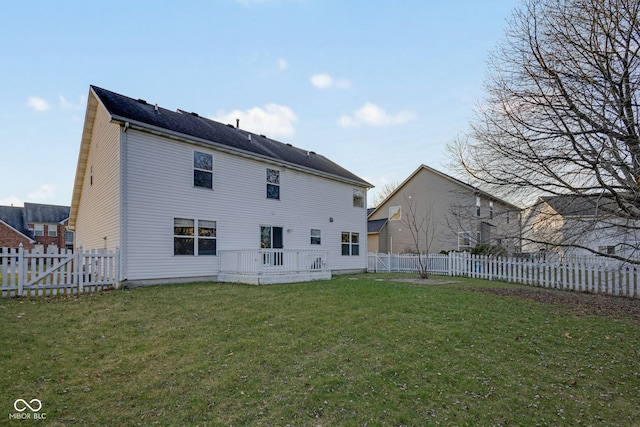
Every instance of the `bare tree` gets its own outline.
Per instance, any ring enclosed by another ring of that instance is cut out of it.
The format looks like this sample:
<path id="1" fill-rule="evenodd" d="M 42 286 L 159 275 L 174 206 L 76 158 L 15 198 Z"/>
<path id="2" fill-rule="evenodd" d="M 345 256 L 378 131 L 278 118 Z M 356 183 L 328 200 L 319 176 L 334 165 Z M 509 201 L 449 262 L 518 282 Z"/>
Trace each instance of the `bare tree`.
<path id="1" fill-rule="evenodd" d="M 435 238 L 436 230 L 436 215 L 434 215 L 434 208 L 433 204 L 427 204 L 423 206 L 418 206 L 416 200 L 410 196 L 404 196 L 403 212 L 401 220 L 402 224 L 408 228 L 411 236 L 413 245 L 412 248 L 418 256 L 418 267 L 420 276 L 425 279 L 429 277 L 428 270 L 429 270 L 428 257 Z"/>
<path id="2" fill-rule="evenodd" d="M 382 203 L 385 199 L 399 187 L 400 182 L 396 181 L 389 183 L 385 184 L 378 192 L 374 194 L 370 201 L 371 207 L 376 207 Z"/>
<path id="3" fill-rule="evenodd" d="M 640 19 L 640 0 L 524 0 L 523 7 L 514 12 L 504 41 L 490 57 L 486 99 L 478 109 L 470 131 L 449 146 L 460 169 L 478 181 L 510 195 L 515 203 L 537 195 L 586 195 L 600 214 L 584 220 L 593 221 L 626 235 L 637 233 L 640 216 Z M 633 261 L 640 247 L 637 239 L 625 239 L 624 257 L 584 245 L 584 249 L 600 255 Z"/>

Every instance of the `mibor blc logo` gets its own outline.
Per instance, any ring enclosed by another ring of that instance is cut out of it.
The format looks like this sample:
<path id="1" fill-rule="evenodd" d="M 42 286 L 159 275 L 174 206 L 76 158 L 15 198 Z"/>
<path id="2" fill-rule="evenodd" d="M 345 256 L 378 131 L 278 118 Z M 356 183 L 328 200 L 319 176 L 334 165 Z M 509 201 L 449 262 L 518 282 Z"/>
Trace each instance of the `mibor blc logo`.
<path id="1" fill-rule="evenodd" d="M 28 403 L 25 399 L 19 398 L 14 401 L 13 407 L 18 412 L 9 414 L 9 419 L 23 419 L 46 420 L 46 413 L 39 413 L 42 408 L 42 402 L 38 399 L 31 399 Z"/>

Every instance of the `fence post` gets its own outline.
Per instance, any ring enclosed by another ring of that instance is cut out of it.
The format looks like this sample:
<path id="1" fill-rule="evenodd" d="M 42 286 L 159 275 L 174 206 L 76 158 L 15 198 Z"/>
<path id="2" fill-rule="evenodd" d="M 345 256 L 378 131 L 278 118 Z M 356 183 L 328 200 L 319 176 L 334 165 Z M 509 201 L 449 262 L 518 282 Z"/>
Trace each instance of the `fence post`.
<path id="1" fill-rule="evenodd" d="M 18 289 L 17 296 L 23 296 L 24 289 L 24 285 L 26 282 L 26 265 L 24 261 L 25 260 L 24 255 L 24 248 L 21 242 L 18 249 Z"/>
<path id="2" fill-rule="evenodd" d="M 115 278 L 114 276 L 115 282 L 115 289 L 119 289 L 121 284 L 120 281 L 120 251 L 118 246 L 115 250 Z"/>
<path id="3" fill-rule="evenodd" d="M 83 247 L 79 246 L 77 250 L 76 259 L 76 278 L 78 289 L 79 294 L 83 293 L 83 265 L 84 261 L 83 252 Z"/>

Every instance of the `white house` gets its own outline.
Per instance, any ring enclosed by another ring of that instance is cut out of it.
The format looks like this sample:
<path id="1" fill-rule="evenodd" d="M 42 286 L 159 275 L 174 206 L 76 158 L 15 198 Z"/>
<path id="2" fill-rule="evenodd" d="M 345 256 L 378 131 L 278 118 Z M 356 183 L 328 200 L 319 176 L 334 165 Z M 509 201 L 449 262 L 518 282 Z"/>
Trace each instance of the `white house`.
<path id="1" fill-rule="evenodd" d="M 282 282 L 328 278 L 332 273 L 366 271 L 367 238 L 366 192 L 370 184 L 321 155 L 182 110 L 172 111 L 91 85 L 88 101 L 75 179 L 69 225 L 76 233 L 76 247 L 120 249 L 120 279 L 128 285 L 214 280 L 256 283 Z"/>
<path id="2" fill-rule="evenodd" d="M 540 252 L 574 256 L 597 255 L 624 259 L 629 258 L 637 258 L 640 245 L 640 237 L 635 220 L 624 218 L 617 203 L 609 196 L 598 194 L 579 195 L 570 194 L 566 195 L 548 196 L 539 197 L 536 203 L 528 209 L 523 236 L 523 251 L 531 253 Z"/>

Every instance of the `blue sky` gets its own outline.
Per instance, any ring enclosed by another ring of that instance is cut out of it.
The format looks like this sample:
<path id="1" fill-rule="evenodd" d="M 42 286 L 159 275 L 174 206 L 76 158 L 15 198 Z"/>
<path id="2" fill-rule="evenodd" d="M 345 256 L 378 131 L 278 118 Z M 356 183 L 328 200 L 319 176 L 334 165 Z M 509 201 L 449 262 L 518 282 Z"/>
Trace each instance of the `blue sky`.
<path id="1" fill-rule="evenodd" d="M 481 102 L 489 52 L 503 39 L 507 21 L 520 0 L 451 0 L 446 2 L 429 0 L 376 1 L 312 0 L 107 1 L 35 1 L 7 2 L 0 17 L 0 79 L 3 85 L 0 100 L 0 206 L 28 202 L 70 205 L 88 91 L 91 84 L 174 110 L 180 108 L 230 124 L 239 118 L 241 127 L 325 155 L 380 188 L 389 183 L 402 181 L 422 163 L 448 173 L 445 145 L 466 129 L 474 108 Z"/>

